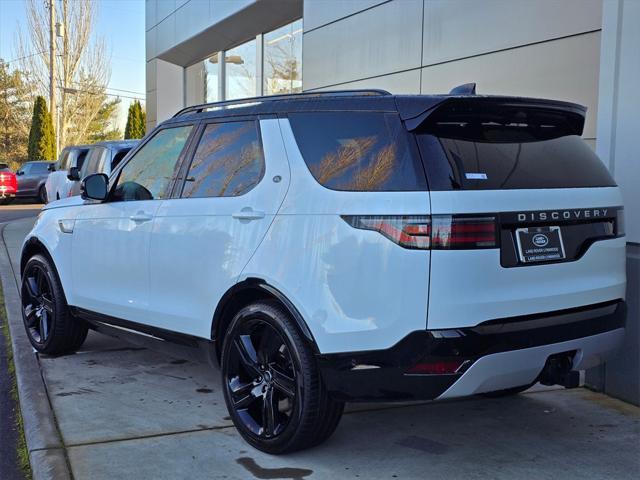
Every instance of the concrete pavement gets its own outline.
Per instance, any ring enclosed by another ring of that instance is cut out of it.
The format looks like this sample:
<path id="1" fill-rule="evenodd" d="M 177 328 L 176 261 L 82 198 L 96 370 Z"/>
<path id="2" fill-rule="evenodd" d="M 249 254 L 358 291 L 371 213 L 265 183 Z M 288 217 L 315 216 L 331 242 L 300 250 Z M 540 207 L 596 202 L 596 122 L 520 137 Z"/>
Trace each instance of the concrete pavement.
<path id="1" fill-rule="evenodd" d="M 78 354 L 54 358 L 39 356 L 39 363 L 64 453 L 75 479 L 140 478 L 324 479 L 347 478 L 541 478 L 622 479 L 640 477 L 640 409 L 587 390 L 533 389 L 523 395 L 501 399 L 474 399 L 406 405 L 360 405 L 349 408 L 333 438 L 318 448 L 282 457 L 265 455 L 246 445 L 232 426 L 222 397 L 218 372 L 204 365 L 169 357 L 92 333 Z M 16 268 L 18 247 L 30 224 L 24 220 L 11 223 L 4 230 L 4 240 Z"/>

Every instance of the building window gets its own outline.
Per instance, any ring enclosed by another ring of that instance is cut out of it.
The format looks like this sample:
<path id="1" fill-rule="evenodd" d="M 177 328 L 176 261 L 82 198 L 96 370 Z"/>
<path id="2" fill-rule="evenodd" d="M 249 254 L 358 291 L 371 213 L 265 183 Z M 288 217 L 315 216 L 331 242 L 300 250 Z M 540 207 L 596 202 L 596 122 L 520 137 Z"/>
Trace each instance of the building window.
<path id="1" fill-rule="evenodd" d="M 257 73 L 256 62 L 256 40 L 254 39 L 227 51 L 225 55 L 225 99 L 233 99 L 251 97 L 256 96 L 256 77 Z"/>
<path id="2" fill-rule="evenodd" d="M 302 19 L 299 20 L 270 32 L 264 34 L 263 51 L 264 95 L 302 92 Z"/>
<path id="3" fill-rule="evenodd" d="M 204 60 L 205 82 L 204 81 L 205 99 L 206 102 L 215 102 L 221 100 L 219 97 L 219 70 L 220 72 L 218 53 L 217 53 Z"/>

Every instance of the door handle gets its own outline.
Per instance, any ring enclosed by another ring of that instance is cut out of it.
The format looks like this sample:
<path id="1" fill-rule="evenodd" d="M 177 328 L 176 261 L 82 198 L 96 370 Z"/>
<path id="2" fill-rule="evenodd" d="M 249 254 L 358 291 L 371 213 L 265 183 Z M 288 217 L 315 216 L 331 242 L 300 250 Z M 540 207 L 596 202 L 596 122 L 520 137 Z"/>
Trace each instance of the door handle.
<path id="1" fill-rule="evenodd" d="M 253 210 L 251 207 L 244 207 L 241 211 L 233 213 L 232 216 L 233 218 L 241 220 L 246 220 L 248 221 L 261 219 L 265 217 L 265 213 L 262 211 Z"/>
<path id="2" fill-rule="evenodd" d="M 137 223 L 141 223 L 149 221 L 153 218 L 151 214 L 146 213 L 142 211 L 140 211 L 128 217 L 131 218 L 129 219 Z"/>

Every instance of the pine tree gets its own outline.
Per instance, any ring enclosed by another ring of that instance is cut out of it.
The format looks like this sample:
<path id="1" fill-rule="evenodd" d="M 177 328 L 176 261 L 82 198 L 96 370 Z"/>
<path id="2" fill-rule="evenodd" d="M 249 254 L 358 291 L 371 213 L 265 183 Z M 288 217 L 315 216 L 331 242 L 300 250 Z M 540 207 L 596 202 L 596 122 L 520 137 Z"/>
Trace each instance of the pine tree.
<path id="1" fill-rule="evenodd" d="M 135 120 L 134 119 L 134 105 L 135 104 L 131 103 L 128 109 L 128 112 L 124 135 L 124 139 L 129 139 L 133 138 L 132 135 L 133 124 Z"/>
<path id="2" fill-rule="evenodd" d="M 142 108 L 140 101 L 136 100 L 136 110 L 137 124 L 137 128 L 136 132 L 137 136 L 136 138 L 140 138 L 144 137 L 146 129 L 146 115 Z"/>
<path id="3" fill-rule="evenodd" d="M 138 100 L 134 100 L 129 107 L 127 121 L 125 129 L 125 139 L 136 139 L 141 138 L 145 135 L 146 127 L 146 115 L 142 108 L 141 104 Z"/>
<path id="4" fill-rule="evenodd" d="M 55 135 L 50 114 L 47 109 L 46 100 L 41 96 L 37 96 L 34 103 L 33 114 L 29 136 L 27 156 L 29 161 L 40 160 L 55 160 L 57 156 L 56 154 Z"/>

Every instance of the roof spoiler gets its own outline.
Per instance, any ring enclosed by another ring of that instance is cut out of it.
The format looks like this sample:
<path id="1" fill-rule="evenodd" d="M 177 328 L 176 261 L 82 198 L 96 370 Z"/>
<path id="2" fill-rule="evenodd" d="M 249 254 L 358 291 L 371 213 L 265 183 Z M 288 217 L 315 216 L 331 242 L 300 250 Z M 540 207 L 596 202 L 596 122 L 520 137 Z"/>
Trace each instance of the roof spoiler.
<path id="1" fill-rule="evenodd" d="M 451 95 L 421 96 L 396 96 L 396 103 L 400 116 L 409 131 L 415 130 L 432 115 L 437 111 L 446 106 L 469 108 L 498 107 L 543 110 L 556 113 L 566 113 L 567 121 L 573 134 L 582 135 L 587 107 L 573 103 L 554 100 L 519 97 L 495 96 L 481 96 L 473 94 Z M 453 88 L 452 93 L 465 86 L 467 92 L 472 90 L 467 85 Z"/>

